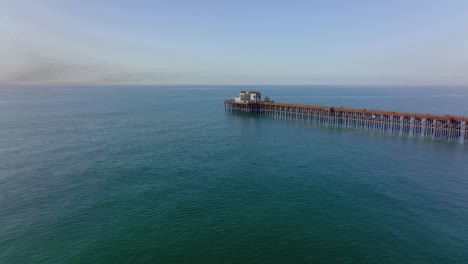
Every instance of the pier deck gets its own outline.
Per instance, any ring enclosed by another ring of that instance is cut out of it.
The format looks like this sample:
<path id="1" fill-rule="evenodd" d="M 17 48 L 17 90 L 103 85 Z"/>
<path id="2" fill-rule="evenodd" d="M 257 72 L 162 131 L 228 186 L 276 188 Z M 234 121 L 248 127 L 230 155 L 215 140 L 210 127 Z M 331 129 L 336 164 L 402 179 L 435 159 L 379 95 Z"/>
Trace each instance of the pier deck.
<path id="1" fill-rule="evenodd" d="M 225 100 L 225 111 L 231 113 L 240 113 L 270 116 L 288 119 L 295 119 L 308 120 L 327 125 L 380 131 L 384 132 L 388 131 L 403 134 L 418 135 L 440 139 L 444 139 L 463 142 L 468 141 L 468 117 L 448 115 L 440 115 L 389 111 L 336 107 L 270 102 L 236 102 L 233 100 Z"/>

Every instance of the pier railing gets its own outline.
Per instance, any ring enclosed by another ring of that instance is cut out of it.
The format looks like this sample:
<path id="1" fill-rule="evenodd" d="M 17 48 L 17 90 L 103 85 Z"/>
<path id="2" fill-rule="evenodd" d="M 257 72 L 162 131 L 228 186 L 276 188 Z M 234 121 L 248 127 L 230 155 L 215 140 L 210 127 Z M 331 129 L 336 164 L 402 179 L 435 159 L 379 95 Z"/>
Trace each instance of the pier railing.
<path id="1" fill-rule="evenodd" d="M 275 117 L 289 119 L 308 120 L 318 123 L 332 126 L 388 132 L 403 134 L 416 135 L 462 142 L 468 141 L 468 117 L 448 115 L 439 115 L 375 110 L 338 107 L 332 107 L 309 105 L 280 103 L 274 102 L 262 102 L 252 103 L 236 102 L 233 100 L 225 100 L 225 111 L 231 113 L 251 114 Z"/>

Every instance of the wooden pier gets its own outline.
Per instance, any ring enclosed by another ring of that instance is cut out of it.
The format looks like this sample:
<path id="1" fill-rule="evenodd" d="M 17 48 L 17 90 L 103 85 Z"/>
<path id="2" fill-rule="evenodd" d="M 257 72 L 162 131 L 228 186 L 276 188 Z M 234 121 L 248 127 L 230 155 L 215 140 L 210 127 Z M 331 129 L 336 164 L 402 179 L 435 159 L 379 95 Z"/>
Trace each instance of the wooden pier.
<path id="1" fill-rule="evenodd" d="M 400 134 L 415 135 L 460 142 L 461 143 L 468 141 L 468 117 L 458 116 L 409 113 L 392 111 L 386 111 L 362 109 L 295 104 L 280 103 L 274 102 L 237 102 L 234 100 L 225 100 L 225 111 L 229 113 L 235 113 L 268 116 L 287 119 L 308 120 L 317 123 L 333 126 L 349 128 L 370 130 L 382 132 L 390 132 Z"/>

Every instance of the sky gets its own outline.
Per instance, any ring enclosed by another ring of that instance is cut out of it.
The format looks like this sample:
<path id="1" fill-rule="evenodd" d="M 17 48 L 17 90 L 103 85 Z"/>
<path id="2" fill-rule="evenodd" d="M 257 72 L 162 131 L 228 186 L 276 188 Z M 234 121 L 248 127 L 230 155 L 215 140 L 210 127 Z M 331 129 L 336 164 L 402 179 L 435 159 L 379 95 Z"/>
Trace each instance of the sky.
<path id="1" fill-rule="evenodd" d="M 305 1 L 243 0 L 165 0 L 120 0 L 108 1 L 86 0 L 0 0 L 0 83 L 125 83 L 178 84 L 358 84 L 457 85 L 468 86 L 468 0 L 356 0 L 350 1 L 328 0 Z"/>

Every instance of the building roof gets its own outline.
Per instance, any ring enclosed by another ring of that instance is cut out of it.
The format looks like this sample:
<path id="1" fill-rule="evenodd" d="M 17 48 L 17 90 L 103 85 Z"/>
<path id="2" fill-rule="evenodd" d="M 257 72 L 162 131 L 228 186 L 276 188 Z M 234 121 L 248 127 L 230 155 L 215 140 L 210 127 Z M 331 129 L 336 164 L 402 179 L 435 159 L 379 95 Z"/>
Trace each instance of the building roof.
<path id="1" fill-rule="evenodd" d="M 260 92 L 256 91 L 240 91 L 240 93 L 249 93 L 254 94 L 252 93 L 256 94 L 260 94 Z"/>

